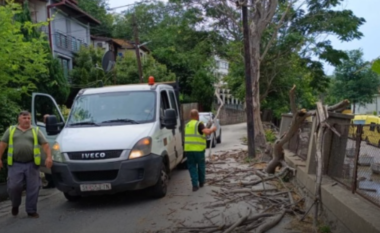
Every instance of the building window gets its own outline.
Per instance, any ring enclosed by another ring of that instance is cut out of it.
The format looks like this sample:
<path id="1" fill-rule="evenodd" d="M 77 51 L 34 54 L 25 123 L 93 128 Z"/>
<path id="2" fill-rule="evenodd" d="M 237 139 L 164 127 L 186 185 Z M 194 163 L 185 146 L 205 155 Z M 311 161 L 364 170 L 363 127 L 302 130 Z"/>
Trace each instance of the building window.
<path id="1" fill-rule="evenodd" d="M 57 47 L 63 48 L 66 49 L 68 48 L 68 45 L 67 36 L 59 32 L 56 32 L 56 43 Z"/>
<path id="2" fill-rule="evenodd" d="M 70 64 L 70 60 L 66 58 L 60 57 L 58 57 L 58 59 L 63 69 L 63 73 L 65 78 L 69 80 L 69 76 Z"/>
<path id="3" fill-rule="evenodd" d="M 71 39 L 71 46 L 73 51 L 77 51 L 76 39 L 73 37 Z"/>
<path id="4" fill-rule="evenodd" d="M 55 41 L 56 46 L 62 49 L 64 49 L 68 50 L 72 52 L 77 52 L 79 51 L 81 46 L 89 47 L 86 44 L 83 39 L 79 39 L 77 38 L 72 36 L 68 36 L 60 32 L 56 32 L 55 35 L 56 40 Z"/>

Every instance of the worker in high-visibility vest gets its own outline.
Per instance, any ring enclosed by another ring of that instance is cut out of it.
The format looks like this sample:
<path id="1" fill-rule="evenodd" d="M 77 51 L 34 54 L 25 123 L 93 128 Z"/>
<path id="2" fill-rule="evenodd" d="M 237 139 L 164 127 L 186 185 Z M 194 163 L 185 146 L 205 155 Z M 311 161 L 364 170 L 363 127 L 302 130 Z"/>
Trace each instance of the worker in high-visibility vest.
<path id="1" fill-rule="evenodd" d="M 209 129 L 205 127 L 203 123 L 199 121 L 199 114 L 197 110 L 193 109 L 190 114 L 191 120 L 186 124 L 185 129 L 185 151 L 187 159 L 187 163 L 191 178 L 192 186 L 194 191 L 198 191 L 199 187 L 203 187 L 205 182 L 205 159 L 206 139 L 206 135 L 209 135 L 215 132 L 217 128 L 215 126 Z"/>
<path id="2" fill-rule="evenodd" d="M 39 167 L 41 164 L 41 156 L 40 145 L 46 154 L 45 164 L 47 168 L 51 168 L 53 163 L 50 149 L 45 137 L 37 127 L 31 126 L 31 114 L 27 111 L 21 111 L 18 117 L 18 126 L 11 126 L 4 134 L 0 143 L 0 170 L 3 166 L 2 161 L 2 157 L 7 147 L 8 147 L 7 163 L 8 163 L 8 179 L 7 181 L 8 191 L 12 204 L 12 215 L 17 216 L 21 202 L 24 183 L 26 183 L 26 201 L 25 206 L 28 216 L 34 218 L 38 218 L 37 207 L 38 197 L 41 183 Z"/>

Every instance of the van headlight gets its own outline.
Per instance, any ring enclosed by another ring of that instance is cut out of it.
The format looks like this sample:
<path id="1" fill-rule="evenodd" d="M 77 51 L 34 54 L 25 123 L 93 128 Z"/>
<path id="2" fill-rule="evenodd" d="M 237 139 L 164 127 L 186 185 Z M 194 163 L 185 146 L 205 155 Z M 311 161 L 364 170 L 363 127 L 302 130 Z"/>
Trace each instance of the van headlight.
<path id="1" fill-rule="evenodd" d="M 52 160 L 55 162 L 65 162 L 65 159 L 63 154 L 61 153 L 60 149 L 60 145 L 57 143 L 55 143 L 52 147 Z"/>
<path id="2" fill-rule="evenodd" d="M 151 153 L 152 144 L 152 140 L 151 137 L 146 137 L 144 138 L 143 138 L 137 142 L 131 151 L 129 155 L 129 159 L 134 159 L 142 157 L 147 155 Z"/>

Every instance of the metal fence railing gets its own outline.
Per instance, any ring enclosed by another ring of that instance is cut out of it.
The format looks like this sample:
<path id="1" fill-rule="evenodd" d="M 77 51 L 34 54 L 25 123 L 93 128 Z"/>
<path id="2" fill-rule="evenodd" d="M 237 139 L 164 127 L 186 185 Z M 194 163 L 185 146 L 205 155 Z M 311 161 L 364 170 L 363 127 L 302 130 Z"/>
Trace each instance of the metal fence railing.
<path id="1" fill-rule="evenodd" d="M 340 160 L 340 155 L 331 155 L 337 158 L 333 161 L 336 163 L 334 167 L 335 171 L 328 171 L 328 174 L 333 178 L 343 184 L 353 192 L 358 194 L 380 207 L 380 129 L 380 125 L 370 125 L 349 125 L 349 136 L 347 142 L 345 155 Z M 331 146 L 337 146 L 333 142 Z M 331 169 L 329 166 L 327 169 Z"/>

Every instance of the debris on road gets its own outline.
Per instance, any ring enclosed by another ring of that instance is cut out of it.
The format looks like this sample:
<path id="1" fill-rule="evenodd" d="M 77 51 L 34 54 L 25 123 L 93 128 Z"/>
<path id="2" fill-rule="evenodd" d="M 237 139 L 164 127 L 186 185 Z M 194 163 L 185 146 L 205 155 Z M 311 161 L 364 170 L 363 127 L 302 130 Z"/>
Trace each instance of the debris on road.
<path id="1" fill-rule="evenodd" d="M 210 210 L 203 214 L 204 220 L 202 224 L 186 224 L 179 222 L 177 228 L 174 232 L 186 233 L 193 232 L 221 232 L 225 233 L 234 232 L 264 232 L 276 226 L 283 218 L 287 213 L 300 220 L 305 213 L 303 209 L 304 199 L 298 194 L 293 186 L 287 182 L 294 174 L 294 170 L 286 166 L 284 166 L 274 174 L 269 175 L 264 172 L 266 166 L 265 162 L 247 160 L 247 151 L 243 150 L 229 151 L 219 152 L 208 157 L 206 171 L 207 176 L 206 178 L 208 186 L 213 186 L 215 187 L 210 194 L 216 200 L 203 207 Z"/>

